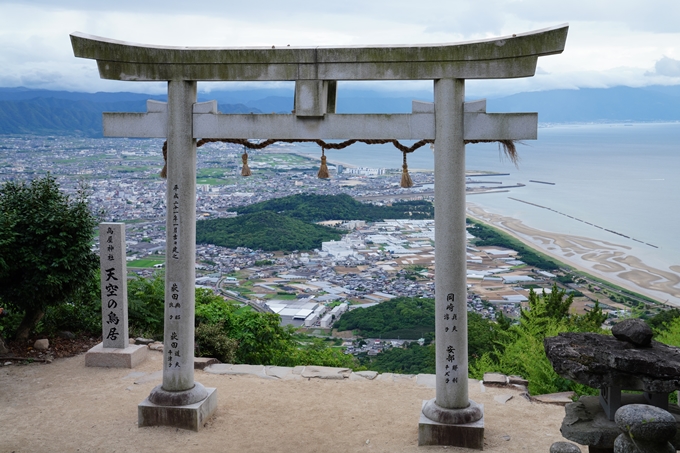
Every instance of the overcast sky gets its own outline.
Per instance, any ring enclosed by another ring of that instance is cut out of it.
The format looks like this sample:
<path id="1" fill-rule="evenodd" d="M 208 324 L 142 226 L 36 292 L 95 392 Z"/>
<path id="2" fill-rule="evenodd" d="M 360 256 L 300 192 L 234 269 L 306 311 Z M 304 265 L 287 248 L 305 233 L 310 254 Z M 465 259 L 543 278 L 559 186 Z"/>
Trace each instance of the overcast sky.
<path id="1" fill-rule="evenodd" d="M 680 0 L 344 0 L 340 1 L 266 0 L 106 0 L 39 0 L 17 1 L 0 0 L 0 86 L 91 91 L 129 91 L 164 92 L 162 84 L 107 81 L 99 80 L 95 61 L 74 58 L 68 35 L 75 31 L 143 44 L 222 47 L 286 45 L 297 46 L 448 43 L 508 35 L 569 23 L 570 29 L 564 54 L 540 58 L 536 77 L 516 80 L 468 82 L 467 93 L 471 95 L 494 95 L 559 88 L 664 85 L 680 85 Z M 430 87 L 431 82 L 412 84 L 389 84 L 390 89 Z"/>

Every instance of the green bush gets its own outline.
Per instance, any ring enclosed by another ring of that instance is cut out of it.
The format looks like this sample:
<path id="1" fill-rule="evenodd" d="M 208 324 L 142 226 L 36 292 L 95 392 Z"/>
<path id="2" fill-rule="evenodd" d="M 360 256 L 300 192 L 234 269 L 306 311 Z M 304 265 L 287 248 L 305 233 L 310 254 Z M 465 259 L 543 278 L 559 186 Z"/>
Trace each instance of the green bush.
<path id="1" fill-rule="evenodd" d="M 591 312 L 581 316 L 568 313 L 574 296 L 567 296 L 565 291 L 553 286 L 550 294 L 543 293 L 539 296 L 531 290 L 529 297 L 529 310 L 522 310 L 519 324 L 511 327 L 500 335 L 494 351 L 485 353 L 478 359 L 470 362 L 470 376 L 478 379 L 482 379 L 484 372 L 499 372 L 504 374 L 521 376 L 529 381 L 529 392 L 534 395 L 572 390 L 580 394 L 597 394 L 596 390 L 562 378 L 554 370 L 545 353 L 543 341 L 547 337 L 555 336 L 562 332 L 575 331 L 588 331 L 604 333 L 600 326 L 606 318 L 597 304 Z"/>
<path id="2" fill-rule="evenodd" d="M 228 337 L 224 329 L 224 321 L 216 324 L 206 323 L 200 324 L 195 331 L 195 337 L 198 354 L 204 357 L 213 357 L 224 363 L 234 363 L 238 346 L 238 341 Z"/>

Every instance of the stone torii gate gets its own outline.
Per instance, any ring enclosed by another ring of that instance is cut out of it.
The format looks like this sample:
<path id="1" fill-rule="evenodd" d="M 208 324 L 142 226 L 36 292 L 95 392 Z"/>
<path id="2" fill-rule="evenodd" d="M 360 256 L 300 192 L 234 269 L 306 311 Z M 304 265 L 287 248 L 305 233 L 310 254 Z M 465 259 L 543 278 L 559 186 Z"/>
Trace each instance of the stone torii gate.
<path id="1" fill-rule="evenodd" d="M 196 191 L 196 140 L 208 138 L 239 139 L 428 139 L 435 140 L 436 398 L 424 403 L 418 443 L 483 448 L 483 410 L 468 397 L 465 189 L 465 140 L 521 140 L 537 138 L 537 113 L 487 114 L 485 102 L 464 103 L 465 79 L 491 79 L 533 77 L 539 57 L 563 52 L 569 25 L 495 39 L 456 44 L 389 47 L 239 48 L 226 49 L 146 46 L 91 36 L 77 32 L 70 35 L 75 56 L 97 60 L 100 77 L 119 81 L 168 81 L 168 104 L 149 101 L 147 113 L 104 113 L 104 136 L 167 138 L 167 236 L 163 381 L 139 407 L 139 425 L 169 425 L 198 430 L 217 406 L 216 392 L 193 381 Z M 414 102 L 412 114 L 335 114 L 336 94 L 338 80 L 434 80 L 434 104 Z M 218 114 L 216 101 L 197 103 L 197 81 L 295 81 L 295 110 L 290 114 Z"/>

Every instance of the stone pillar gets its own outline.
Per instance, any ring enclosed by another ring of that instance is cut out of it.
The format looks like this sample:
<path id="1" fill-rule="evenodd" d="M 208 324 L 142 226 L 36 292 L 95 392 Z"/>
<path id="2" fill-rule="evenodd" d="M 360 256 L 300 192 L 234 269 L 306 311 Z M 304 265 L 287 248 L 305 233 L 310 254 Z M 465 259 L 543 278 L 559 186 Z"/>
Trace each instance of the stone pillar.
<path id="1" fill-rule="evenodd" d="M 125 228 L 125 223 L 100 223 L 99 228 L 100 250 L 101 295 L 102 305 L 102 335 L 104 348 L 124 348 L 129 345 L 128 328 L 127 283 Z"/>
<path id="2" fill-rule="evenodd" d="M 216 407 L 216 389 L 208 389 L 194 380 L 195 257 L 196 253 L 196 141 L 193 137 L 193 106 L 196 101 L 197 85 L 195 81 L 169 81 L 168 90 L 167 185 L 166 258 L 163 383 L 152 390 L 148 400 L 139 405 L 139 426 L 167 425 L 196 430 L 200 429 L 204 419 L 210 416 Z"/>
<path id="3" fill-rule="evenodd" d="M 483 445 L 483 434 L 482 407 L 468 399 L 467 311 L 465 197 L 464 80 L 460 79 L 441 79 L 434 82 L 435 118 L 435 318 L 436 356 L 436 398 L 424 403 L 419 432 L 419 445 L 451 445 L 481 449 Z"/>
<path id="4" fill-rule="evenodd" d="M 103 341 L 89 350 L 85 356 L 85 365 L 92 367 L 108 367 L 133 368 L 146 358 L 147 348 L 142 345 L 130 345 L 128 334 L 127 272 L 126 261 L 125 223 L 100 223 L 99 228 L 100 250 L 100 270 L 102 313 L 102 335 Z"/>

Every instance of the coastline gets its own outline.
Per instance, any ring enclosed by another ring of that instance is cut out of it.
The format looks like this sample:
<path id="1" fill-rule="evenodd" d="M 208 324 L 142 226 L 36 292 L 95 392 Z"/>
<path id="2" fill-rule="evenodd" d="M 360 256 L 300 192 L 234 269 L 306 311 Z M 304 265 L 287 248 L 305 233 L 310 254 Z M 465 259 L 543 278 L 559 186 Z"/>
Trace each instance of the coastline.
<path id="1" fill-rule="evenodd" d="M 336 160 L 335 159 L 331 160 L 326 155 L 328 164 L 337 165 L 341 165 L 347 168 L 357 168 L 357 166 L 352 164 Z M 293 153 L 307 158 L 320 161 L 321 155 L 319 155 L 295 151 Z"/>
<path id="2" fill-rule="evenodd" d="M 680 266 L 673 266 L 667 270 L 656 268 L 645 263 L 638 257 L 630 253 L 630 247 L 612 242 L 566 234 L 546 232 L 527 226 L 520 220 L 492 213 L 468 201 L 466 212 L 470 217 L 500 229 L 529 246 L 577 269 L 608 281 L 614 284 L 673 306 L 680 307 Z"/>

